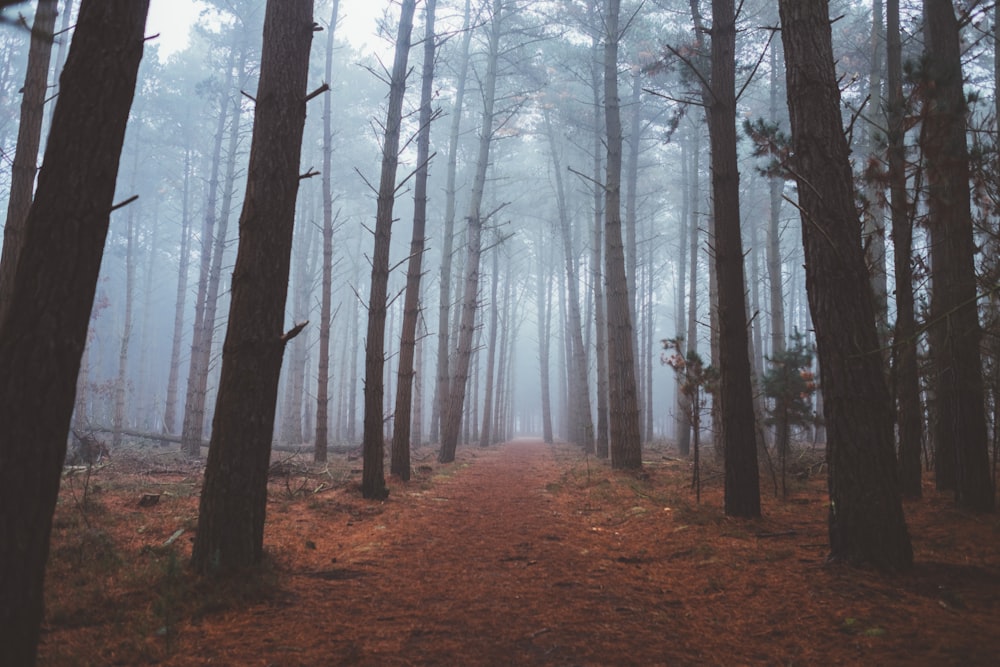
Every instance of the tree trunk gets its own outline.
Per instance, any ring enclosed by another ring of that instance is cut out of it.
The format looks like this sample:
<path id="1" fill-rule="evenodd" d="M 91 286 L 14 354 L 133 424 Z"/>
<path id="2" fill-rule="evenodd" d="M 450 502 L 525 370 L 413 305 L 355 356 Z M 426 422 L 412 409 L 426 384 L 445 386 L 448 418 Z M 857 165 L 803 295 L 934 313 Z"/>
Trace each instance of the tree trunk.
<path id="1" fill-rule="evenodd" d="M 892 408 L 882 371 L 882 361 L 875 326 L 874 306 L 861 244 L 848 147 L 841 122 L 839 90 L 835 73 L 827 2 L 803 3 L 796 0 L 780 0 L 782 36 L 785 54 L 787 86 L 805 258 L 807 290 L 816 335 L 828 439 L 830 507 L 829 520 L 831 559 L 856 564 L 868 563 L 881 570 L 902 571 L 912 567 L 912 550 L 900 502 L 893 447 Z"/>
<path id="2" fill-rule="evenodd" d="M 778 358 L 785 351 L 786 343 L 785 316 L 783 296 L 783 273 L 782 269 L 780 216 L 784 186 L 784 176 L 773 175 L 768 178 L 769 210 L 767 233 L 766 259 L 769 289 L 770 321 L 771 340 L 770 345 L 772 358 Z M 771 75 L 769 89 L 769 121 L 776 127 L 779 121 L 778 106 L 779 70 L 780 64 L 777 56 L 779 44 L 776 39 L 771 45 L 770 62 Z M 783 422 L 785 416 L 779 412 L 775 417 L 774 429 L 776 442 L 779 448 L 779 455 L 783 457 L 789 453 L 781 448 L 787 448 L 787 437 L 788 425 Z"/>
<path id="3" fill-rule="evenodd" d="M 125 258 L 126 270 L 123 323 L 119 345 L 118 368 L 115 386 L 115 400 L 113 418 L 113 448 L 117 449 L 121 444 L 121 431 L 125 422 L 128 356 L 129 345 L 131 338 L 133 314 L 135 271 L 135 212 L 139 205 L 138 203 L 130 206 L 127 217 L 126 236 L 126 254 Z"/>
<path id="4" fill-rule="evenodd" d="M 890 187 L 892 237 L 894 253 L 896 317 L 893 346 L 894 356 L 894 382 L 897 404 L 898 458 L 901 491 L 904 497 L 919 498 L 922 494 L 922 470 L 921 461 L 922 423 L 912 270 L 911 266 L 913 226 L 907 188 L 902 70 L 899 0 L 886 0 L 887 33 L 888 125 L 888 172 Z"/>
<path id="5" fill-rule="evenodd" d="M 199 573 L 230 573 L 262 561 L 268 473 L 279 377 L 285 344 L 305 323 L 283 334 L 303 127 L 305 122 L 308 61 L 313 31 L 312 0 L 268 0 L 265 12 L 262 53 L 245 200 L 239 222 L 240 240 L 233 276 L 229 316 L 211 441 L 199 509 L 199 520 L 191 564 Z"/>
<path id="6" fill-rule="evenodd" d="M 417 170 L 414 187 L 414 211 L 401 337 L 390 471 L 406 482 L 410 477 L 411 408 L 414 399 L 413 388 L 415 373 L 414 362 L 417 326 L 420 312 L 420 296 L 423 254 L 425 249 L 428 166 L 430 155 L 430 128 L 433 118 L 432 108 L 435 49 L 435 14 L 436 0 L 427 0 L 425 7 L 425 27 L 417 151 Z"/>
<path id="7" fill-rule="evenodd" d="M 624 214 L 626 271 L 632 326 L 632 341 L 638 392 L 640 411 L 642 406 L 641 367 L 638 355 L 638 345 L 639 317 L 641 297 L 638 287 L 637 209 L 638 161 L 640 147 L 641 99 L 641 75 L 639 67 L 635 65 L 631 72 L 631 90 L 629 108 L 630 114 L 628 126 L 628 159 L 625 166 L 625 189 Z"/>
<path id="8" fill-rule="evenodd" d="M 592 176 L 593 213 L 591 263 L 591 277 L 594 308 L 597 393 L 597 427 L 595 437 L 595 449 L 598 457 L 607 459 L 610 455 L 609 447 L 608 400 L 609 392 L 607 342 L 607 324 L 603 272 L 603 248 L 604 244 L 603 223 L 603 190 L 599 185 L 602 179 L 602 158 L 603 126 L 601 97 L 602 93 L 602 65 L 603 49 L 599 40 L 599 9 L 596 0 L 589 0 L 588 5 L 589 24 L 594 27 L 591 46 L 593 56 L 591 67 L 591 85 L 593 108 L 593 153 Z"/>
<path id="9" fill-rule="evenodd" d="M 24 234 L 24 230 L 33 195 L 41 137 L 44 105 L 47 95 L 47 82 L 57 8 L 57 0 L 39 0 L 32 26 L 24 86 L 22 92 L 17 144 L 11 171 L 11 180 L 2 251 L 0 255 L 0 320 L 2 320 L 10 303 L 13 277 L 16 272 L 20 248 Z"/>
<path id="10" fill-rule="evenodd" d="M 181 242 L 179 256 L 178 276 L 175 303 L 174 321 L 165 405 L 163 430 L 167 434 L 175 434 L 176 424 L 177 392 L 179 383 L 180 355 L 190 259 L 190 218 L 189 214 L 191 165 L 191 149 L 189 145 L 185 150 L 183 184 L 182 189 Z"/>
<path id="11" fill-rule="evenodd" d="M 959 27 L 951 0 L 924 0 L 924 31 L 927 86 L 923 86 L 925 107 L 921 135 L 928 189 L 928 223 L 931 246 L 931 325 L 929 329 L 937 404 L 936 441 L 939 447 L 946 443 L 952 451 L 939 451 L 937 462 L 953 456 L 955 480 L 941 480 L 955 491 L 957 504 L 968 509 L 986 512 L 994 510 L 995 500 L 988 458 L 988 446 L 980 349 L 981 334 L 978 316 L 978 300 L 974 259 L 976 253 L 970 204 L 969 159 L 966 138 L 967 107 L 963 84 Z"/>
<path id="12" fill-rule="evenodd" d="M 463 105 L 469 64 L 469 55 L 472 32 L 470 25 L 471 17 L 470 0 L 466 0 L 464 9 L 463 36 L 449 136 L 444 227 L 439 285 L 439 302 L 437 364 L 437 373 L 432 408 L 430 441 L 438 441 L 447 411 L 447 402 L 450 396 L 450 342 L 449 316 L 452 299 L 451 288 L 454 247 L 454 230 L 456 213 L 457 165 Z"/>
<path id="13" fill-rule="evenodd" d="M 363 452 L 362 495 L 368 499 L 384 499 L 388 494 L 384 477 L 384 427 L 383 423 L 385 324 L 387 312 L 387 291 L 391 234 L 395 196 L 403 97 L 405 92 L 408 59 L 415 1 L 403 0 L 399 24 L 383 145 L 381 175 L 378 193 L 374 253 L 372 257 L 371 283 L 368 310 L 364 393 Z"/>
<path id="14" fill-rule="evenodd" d="M 43 583 L 53 516 L 74 403 L 75 389 L 109 223 L 121 151 L 144 42 L 143 34 L 148 2 L 144 0 L 84 0 L 64 72 L 35 197 L 26 219 L 6 316 L 0 322 L 0 638 L 5 664 L 17 667 L 35 664 L 43 606 Z"/>
<path id="15" fill-rule="evenodd" d="M 863 240 L 876 308 L 876 326 L 882 348 L 886 350 L 889 336 L 885 232 L 885 216 L 883 208 L 883 186 L 878 183 L 868 183 L 864 195 L 868 205 L 863 218 Z M 885 36 L 883 30 L 883 0 L 872 0 L 872 22 L 870 38 L 870 61 L 868 81 L 868 100 L 865 106 L 865 114 L 868 120 L 864 126 L 866 159 L 881 152 L 885 124 L 882 88 Z"/>
<path id="16" fill-rule="evenodd" d="M 194 457 L 200 456 L 204 422 L 204 396 L 197 396 L 201 384 L 196 378 L 200 376 L 200 364 L 205 322 L 205 308 L 212 262 L 213 236 L 215 229 L 222 149 L 230 101 L 233 73 L 237 55 L 237 44 L 231 46 L 230 59 L 226 69 L 226 78 L 220 92 L 219 117 L 214 137 L 204 221 L 201 236 L 199 281 L 195 304 L 195 316 L 192 336 L 182 432 L 182 449 L 187 456 Z M 196 410 L 198 405 L 202 406 L 201 411 Z"/>
<path id="17" fill-rule="evenodd" d="M 316 423 L 314 446 L 314 461 L 321 463 L 327 461 L 327 449 L 329 445 L 329 387 L 330 363 L 329 354 L 332 313 L 332 281 L 334 224 L 332 182 L 332 161 L 333 143 L 332 120 L 332 95 L 328 91 L 324 96 L 323 106 L 322 185 L 323 213 L 323 250 L 317 382 Z M 333 63 L 334 39 L 339 9 L 340 0 L 333 0 L 330 20 L 327 31 L 324 78 L 329 83 L 333 77 Z"/>
<path id="18" fill-rule="evenodd" d="M 499 246 L 493 248 L 492 259 L 492 269 L 489 306 L 490 317 L 487 347 L 487 359 L 485 373 L 485 391 L 483 417 L 483 423 L 479 438 L 479 447 L 487 447 L 492 441 L 492 435 L 494 411 L 493 400 L 497 350 L 497 341 L 500 309 L 497 299 L 499 283 Z"/>
<path id="19" fill-rule="evenodd" d="M 493 0 L 493 9 L 490 24 L 487 71 L 483 84 L 483 109 L 476 166 L 467 218 L 467 251 L 460 326 L 458 336 L 456 363 L 450 384 L 450 392 L 442 428 L 439 461 L 445 463 L 454 461 L 457 445 L 472 352 L 472 345 L 477 310 L 482 227 L 483 223 L 481 210 L 492 139 L 500 39 L 503 17 L 503 0 Z"/>
<path id="20" fill-rule="evenodd" d="M 548 444 L 554 443 L 551 410 L 550 373 L 550 353 L 551 343 L 550 339 L 551 325 L 551 289 L 548 268 L 541 256 L 543 245 L 540 240 L 535 246 L 537 266 L 536 272 L 537 286 L 537 293 L 540 387 L 540 398 L 543 441 Z"/>
<path id="21" fill-rule="evenodd" d="M 718 283 L 719 355 L 718 360 L 720 379 L 717 395 L 722 421 L 722 439 L 725 458 L 725 513 L 730 516 L 755 517 L 760 515 L 759 480 L 756 452 L 755 423 L 747 327 L 742 243 L 741 239 L 736 139 L 735 56 L 735 0 L 713 0 L 712 57 L 712 104 L 708 107 L 715 228 L 715 264 Z"/>
<path id="22" fill-rule="evenodd" d="M 610 448 L 612 467 L 622 469 L 637 469 L 642 467 L 642 451 L 639 424 L 639 413 L 632 340 L 632 325 L 621 229 L 621 200 L 622 136 L 618 90 L 618 56 L 620 0 L 609 0 L 605 22 L 606 32 L 604 51 L 604 77 L 607 156 L 605 186 L 605 285 L 607 296 L 608 326 Z"/>
<path id="23" fill-rule="evenodd" d="M 578 255 L 572 239 L 570 218 L 562 175 L 562 167 L 549 112 L 546 108 L 544 115 L 545 128 L 550 147 L 556 191 L 556 202 L 560 235 L 563 247 L 568 296 L 567 305 L 568 313 L 567 332 L 572 342 L 572 352 L 570 370 L 569 394 L 572 428 L 570 435 L 573 441 L 582 447 L 586 453 L 594 453 L 594 442 L 588 379 L 588 367 L 582 333 L 583 327 L 580 313 L 579 272 L 575 259 Z"/>

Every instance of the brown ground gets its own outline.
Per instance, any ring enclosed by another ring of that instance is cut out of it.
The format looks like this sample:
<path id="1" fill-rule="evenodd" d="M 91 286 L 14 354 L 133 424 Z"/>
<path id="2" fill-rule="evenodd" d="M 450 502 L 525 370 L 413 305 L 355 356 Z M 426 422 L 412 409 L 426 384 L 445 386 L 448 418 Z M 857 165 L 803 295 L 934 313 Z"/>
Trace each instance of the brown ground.
<path id="1" fill-rule="evenodd" d="M 895 577 L 826 564 L 825 499 L 823 474 L 795 484 L 788 502 L 778 502 L 766 477 L 764 519 L 748 522 L 723 518 L 719 476 L 708 469 L 700 506 L 689 489 L 690 465 L 664 450 L 647 449 L 645 471 L 639 475 L 611 472 L 606 462 L 584 458 L 578 449 L 524 440 L 489 449 L 462 448 L 455 464 L 438 465 L 431 450 L 415 452 L 415 479 L 407 484 L 391 481 L 392 495 L 380 504 L 358 497 L 359 461 L 340 456 L 322 471 L 277 453 L 264 543 L 271 557 L 261 576 L 215 585 L 196 580 L 184 569 L 196 520 L 200 469 L 165 449 L 142 454 L 119 453 L 89 477 L 80 470 L 65 479 L 53 537 L 40 665 L 297 665 L 1000 665 L 1000 519 L 960 513 L 928 484 L 925 500 L 905 505 L 918 561 L 913 573 Z M 142 494 L 159 494 L 158 504 L 144 508 L 137 505 Z"/>

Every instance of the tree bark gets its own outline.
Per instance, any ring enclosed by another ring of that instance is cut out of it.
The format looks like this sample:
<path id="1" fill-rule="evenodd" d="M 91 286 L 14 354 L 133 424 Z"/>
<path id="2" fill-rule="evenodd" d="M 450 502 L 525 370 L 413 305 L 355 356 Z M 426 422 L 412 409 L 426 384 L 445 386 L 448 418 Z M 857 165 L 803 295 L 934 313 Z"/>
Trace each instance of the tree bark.
<path id="1" fill-rule="evenodd" d="M 206 356 L 202 352 L 206 322 L 206 304 L 212 266 L 213 238 L 218 213 L 217 204 L 222 148 L 230 102 L 233 74 L 237 56 L 237 43 L 231 46 L 230 59 L 226 69 L 226 79 L 220 91 L 219 116 L 214 138 L 204 219 L 201 232 L 200 263 L 199 279 L 195 305 L 195 314 L 191 345 L 182 432 L 183 441 L 182 449 L 187 456 L 199 457 L 204 427 L 204 388 L 199 378 L 206 373 L 201 371 L 201 360 Z"/>
<path id="2" fill-rule="evenodd" d="M 487 71 L 483 84 L 483 109 L 476 165 L 467 218 L 466 258 L 460 323 L 455 366 L 450 383 L 450 392 L 442 428 L 439 461 L 445 463 L 454 461 L 458 440 L 471 358 L 477 308 L 483 220 L 481 210 L 492 141 L 500 40 L 503 18 L 503 0 L 493 0 L 493 9 L 490 24 Z"/>
<path id="3" fill-rule="evenodd" d="M 384 499 L 388 494 L 384 477 L 384 438 L 383 423 L 385 324 L 387 312 L 387 294 L 392 218 L 395 198 L 402 106 L 406 86 L 407 66 L 415 2 L 411 0 L 403 0 L 399 22 L 383 145 L 381 174 L 378 192 L 374 250 L 372 264 L 366 344 L 365 381 L 364 385 L 363 460 L 362 495 L 369 499 Z"/>
<path id="4" fill-rule="evenodd" d="M 323 211 L 323 248 L 320 322 L 317 381 L 316 426 L 314 445 L 314 461 L 321 463 L 327 461 L 327 449 L 329 445 L 329 377 L 330 363 L 329 354 L 332 313 L 332 279 L 334 216 L 333 212 L 332 169 L 333 138 L 332 125 L 332 94 L 328 91 L 324 96 L 323 106 L 322 185 Z M 327 34 L 324 77 L 326 82 L 331 82 L 333 75 L 333 61 L 334 39 L 338 17 L 340 0 L 333 0 Z"/>
<path id="5" fill-rule="evenodd" d="M 454 231 L 456 212 L 457 166 L 462 114 L 469 62 L 469 54 L 472 34 L 470 0 L 466 0 L 463 23 L 463 36 L 449 136 L 448 157 L 445 196 L 445 211 L 439 289 L 438 343 L 437 348 L 437 369 L 431 420 L 430 441 L 438 441 L 447 411 L 447 402 L 450 396 L 450 356 L 451 352 L 449 323 L 452 298 L 451 288 L 454 247 Z"/>
<path id="6" fill-rule="evenodd" d="M 562 241 L 568 293 L 567 308 L 568 314 L 567 333 L 573 343 L 570 370 L 569 394 L 572 430 L 570 435 L 574 442 L 582 447 L 586 453 L 594 453 L 594 438 L 589 389 L 587 355 L 583 340 L 583 326 L 580 311 L 579 272 L 575 259 L 578 255 L 573 243 L 570 218 L 562 175 L 562 166 L 548 108 L 544 113 L 544 121 L 550 148 L 556 192 L 556 202 L 560 236 Z"/>
<path id="7" fill-rule="evenodd" d="M 606 28 L 604 51 L 604 77 L 607 156 L 605 186 L 605 282 L 608 316 L 609 396 L 610 447 L 612 467 L 622 469 L 638 469 L 642 467 L 642 452 L 639 423 L 639 413 L 632 340 L 632 325 L 622 236 L 621 205 L 622 137 L 618 86 L 618 56 L 620 0 L 609 0 L 605 22 Z"/>
<path id="8" fill-rule="evenodd" d="M 723 450 L 725 458 L 725 514 L 749 518 L 760 516 L 759 479 L 756 452 L 756 435 L 747 327 L 743 257 L 740 225 L 739 188 L 736 143 L 735 48 L 735 0 L 713 0 L 711 99 L 708 114 L 711 149 L 712 179 L 715 225 L 715 264 L 718 283 L 719 317 L 719 389 L 716 395 L 720 404 Z"/>
<path id="9" fill-rule="evenodd" d="M 40 147 L 44 105 L 47 93 L 47 82 L 57 10 L 57 0 L 39 0 L 32 26 L 24 86 L 22 90 L 18 136 L 11 172 L 11 180 L 2 251 L 0 251 L 0 321 L 10 305 L 13 278 L 16 272 L 19 253 L 27 217 L 32 201 L 37 170 L 37 160 Z"/>
<path id="10" fill-rule="evenodd" d="M 263 532 L 266 510 L 267 480 L 281 362 L 286 343 L 305 323 L 283 334 L 302 137 L 306 111 L 306 90 L 309 54 L 313 31 L 312 0 L 268 0 L 265 12 L 262 54 L 246 193 L 239 224 L 240 240 L 232 281 L 232 293 L 212 435 L 199 509 L 199 523 L 191 562 L 197 572 L 225 574 L 260 563 L 263 554 Z"/>
<path id="11" fill-rule="evenodd" d="M 978 299 L 974 259 L 976 254 L 970 202 L 969 160 L 966 136 L 967 107 L 963 84 L 959 27 L 951 0 L 924 0 L 925 74 L 928 85 L 922 86 L 925 106 L 921 134 L 928 190 L 928 223 L 931 247 L 931 325 L 929 330 L 937 411 L 935 440 L 939 447 L 946 443 L 951 451 L 939 451 L 938 462 L 952 456 L 955 474 L 953 480 L 942 479 L 942 486 L 953 488 L 958 505 L 976 511 L 989 512 L 995 508 L 995 495 L 989 467 L 988 444 L 980 350 L 981 332 L 978 317 Z"/>
<path id="12" fill-rule="evenodd" d="M 602 61 L 603 51 L 599 38 L 599 24 L 600 12 L 597 1 L 589 0 L 587 7 L 587 12 L 592 31 L 591 87 L 593 108 L 593 151 L 592 180 L 593 210 L 591 264 L 592 295 L 594 304 L 597 412 L 597 426 L 595 436 L 595 450 L 598 457 L 607 459 L 610 455 L 609 446 L 608 400 L 609 392 L 607 342 L 607 325 L 603 270 L 604 223 L 603 208 L 603 191 L 599 185 L 602 179 L 602 156 L 603 126 L 601 97 L 603 73 Z"/>
<path id="13" fill-rule="evenodd" d="M 890 190 L 892 237 L 894 253 L 896 317 L 893 347 L 894 383 L 897 405 L 898 459 L 901 492 L 904 497 L 919 498 L 922 494 L 922 469 L 921 462 L 922 422 L 912 269 L 911 265 L 913 225 L 911 204 L 907 195 L 904 116 L 899 0 L 886 0 L 887 31 L 888 139 L 888 171 Z"/>
<path id="14" fill-rule="evenodd" d="M 16 667 L 35 664 L 43 605 L 43 583 L 53 516 L 73 408 L 76 384 L 112 208 L 120 156 L 144 41 L 143 31 L 148 7 L 147 0 L 84 0 L 61 83 L 35 199 L 27 216 L 7 314 L 0 322 L 0 640 L 6 664 Z"/>
<path id="15" fill-rule="evenodd" d="M 415 175 L 413 225 L 408 265 L 400 348 L 390 471 L 406 482 L 410 476 L 411 409 L 414 399 L 414 359 L 417 344 L 416 335 L 420 309 L 420 293 L 426 230 L 427 187 L 430 153 L 430 128 L 433 118 L 432 108 L 435 50 L 435 16 L 436 0 L 427 0 L 425 7 L 425 26 L 418 136 L 417 143 L 417 171 Z"/>
<path id="16" fill-rule="evenodd" d="M 828 439 L 827 449 L 830 498 L 829 528 L 831 559 L 856 564 L 868 563 L 884 571 L 904 571 L 912 566 L 912 550 L 900 502 L 893 447 L 892 408 L 882 371 L 882 360 L 875 328 L 875 311 L 860 236 L 848 147 L 841 122 L 839 89 L 834 68 L 828 3 L 780 0 L 780 10 L 798 197 L 801 214 L 807 290 L 816 335 Z"/>
<path id="17" fill-rule="evenodd" d="M 550 338 L 551 324 L 551 282 L 549 278 L 549 270 L 541 255 L 543 251 L 543 244 L 540 238 L 534 246 L 535 251 L 536 271 L 536 283 L 538 338 L 539 342 L 540 400 L 542 433 L 544 442 L 550 445 L 554 442 L 551 411 L 550 368 L 550 355 L 551 343 Z"/>
<path id="18" fill-rule="evenodd" d="M 189 208 L 190 200 L 191 157 L 192 150 L 189 145 L 185 150 L 183 184 L 182 189 L 181 240 L 179 259 L 173 330 L 164 415 L 163 431 L 167 434 L 175 434 L 176 422 L 177 396 L 179 384 L 180 356 L 190 260 L 190 239 L 191 241 Z"/>

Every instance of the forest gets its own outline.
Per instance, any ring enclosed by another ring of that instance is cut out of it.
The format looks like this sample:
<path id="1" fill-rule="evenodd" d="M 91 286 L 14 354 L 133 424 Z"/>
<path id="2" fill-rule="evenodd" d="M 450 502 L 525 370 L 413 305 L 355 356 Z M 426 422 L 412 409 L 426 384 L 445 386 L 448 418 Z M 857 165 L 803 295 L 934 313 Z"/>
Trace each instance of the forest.
<path id="1" fill-rule="evenodd" d="M 172 21 L 164 0 L 0 0 L 0 207 L 5 208 L 0 275 L 0 660 L 4 665 L 137 663 L 416 664 L 462 664 L 990 664 L 1000 650 L 1000 524 L 996 515 L 1000 416 L 1000 6 L 984 0 L 426 0 L 189 0 L 175 6 L 195 19 Z M 328 644 L 302 630 L 287 609 L 314 614 Z M 720 640 L 719 617 L 748 636 Z M 274 635 L 247 637 L 267 614 Z"/>

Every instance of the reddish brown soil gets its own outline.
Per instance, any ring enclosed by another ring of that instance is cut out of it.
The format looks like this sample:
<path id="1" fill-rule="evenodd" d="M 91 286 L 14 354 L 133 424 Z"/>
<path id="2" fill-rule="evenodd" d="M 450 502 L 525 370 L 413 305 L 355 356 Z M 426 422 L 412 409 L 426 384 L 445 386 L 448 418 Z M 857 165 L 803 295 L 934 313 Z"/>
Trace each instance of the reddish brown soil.
<path id="1" fill-rule="evenodd" d="M 824 480 L 797 481 L 787 502 L 765 495 L 763 520 L 735 521 L 722 517 L 720 479 L 709 469 L 700 506 L 689 489 L 690 465 L 664 450 L 647 449 L 644 473 L 620 473 L 570 447 L 517 441 L 489 449 L 463 448 L 455 464 L 438 465 L 429 449 L 415 452 L 415 479 L 406 484 L 391 480 L 392 496 L 382 504 L 361 500 L 357 488 L 359 462 L 342 457 L 322 470 L 288 459 L 272 481 L 265 541 L 270 561 L 258 574 L 216 585 L 194 579 L 185 568 L 196 518 L 200 469 L 163 455 L 153 460 L 117 457 L 86 481 L 83 472 L 64 480 L 47 583 L 47 613 L 40 652 L 40 665 L 120 664 L 217 665 L 992 665 L 1000 664 L 1000 520 L 962 513 L 927 485 L 927 499 L 905 505 L 918 561 L 912 573 L 894 576 L 826 564 Z M 157 505 L 143 509 L 136 504 L 142 494 L 161 494 Z M 180 527 L 186 531 L 168 546 L 163 545 Z"/>

